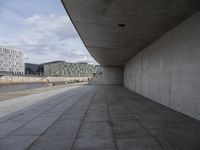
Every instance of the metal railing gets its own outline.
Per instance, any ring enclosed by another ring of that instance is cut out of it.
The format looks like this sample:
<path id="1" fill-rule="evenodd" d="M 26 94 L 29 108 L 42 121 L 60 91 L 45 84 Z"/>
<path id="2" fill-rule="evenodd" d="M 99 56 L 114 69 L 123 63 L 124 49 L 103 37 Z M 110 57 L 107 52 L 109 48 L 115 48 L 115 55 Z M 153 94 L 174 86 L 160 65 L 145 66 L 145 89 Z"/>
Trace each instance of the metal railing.
<path id="1" fill-rule="evenodd" d="M 91 84 L 96 76 L 102 72 L 99 71 L 101 71 L 103 67 L 101 66 L 100 66 L 96 73 L 95 72 L 89 82 Z"/>

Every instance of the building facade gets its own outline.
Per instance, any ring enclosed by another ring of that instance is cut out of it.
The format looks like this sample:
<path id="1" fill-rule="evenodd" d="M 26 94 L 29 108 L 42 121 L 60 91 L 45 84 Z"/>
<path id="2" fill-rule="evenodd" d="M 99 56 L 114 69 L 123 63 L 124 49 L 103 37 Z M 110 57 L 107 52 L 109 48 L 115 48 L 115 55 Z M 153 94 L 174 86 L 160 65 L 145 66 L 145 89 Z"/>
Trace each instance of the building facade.
<path id="1" fill-rule="evenodd" d="M 88 77 L 97 72 L 100 67 L 99 65 L 93 65 L 85 63 L 69 63 L 62 61 L 53 61 L 55 62 L 51 62 L 43 64 L 44 66 L 44 75 L 47 76 L 57 76 L 74 77 Z"/>
<path id="2" fill-rule="evenodd" d="M 28 75 L 43 75 L 44 73 L 44 68 L 42 64 L 35 64 L 29 63 L 25 63 L 25 74 Z"/>
<path id="3" fill-rule="evenodd" d="M 0 46 L 0 73 L 3 74 L 24 74 L 25 70 L 25 62 L 24 55 L 22 51 L 11 48 L 6 47 L 2 46 Z"/>
<path id="4" fill-rule="evenodd" d="M 85 63 L 66 63 L 64 64 L 64 68 L 63 72 L 64 76 L 73 77 L 86 77 L 90 76 L 98 71 L 98 70 L 100 66 L 97 65 L 93 65 Z"/>
<path id="5" fill-rule="evenodd" d="M 63 71 L 65 62 L 63 61 L 54 61 L 52 62 L 45 63 L 43 64 L 44 68 L 44 75 L 47 76 L 61 76 L 63 75 Z"/>

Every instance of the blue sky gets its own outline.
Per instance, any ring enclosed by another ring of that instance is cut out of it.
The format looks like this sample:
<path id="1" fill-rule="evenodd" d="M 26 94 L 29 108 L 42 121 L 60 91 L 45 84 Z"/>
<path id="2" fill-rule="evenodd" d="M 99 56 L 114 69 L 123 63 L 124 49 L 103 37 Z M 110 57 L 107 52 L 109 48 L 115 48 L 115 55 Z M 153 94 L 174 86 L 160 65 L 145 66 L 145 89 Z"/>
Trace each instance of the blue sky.
<path id="1" fill-rule="evenodd" d="M 94 59 L 92 58 L 80 39 L 64 9 L 60 0 L 0 0 L 0 45 L 12 47 L 20 49 L 24 51 L 26 58 L 26 62 L 35 63 L 43 63 L 49 61 L 59 60 L 63 60 L 69 62 L 82 62 L 95 63 Z"/>

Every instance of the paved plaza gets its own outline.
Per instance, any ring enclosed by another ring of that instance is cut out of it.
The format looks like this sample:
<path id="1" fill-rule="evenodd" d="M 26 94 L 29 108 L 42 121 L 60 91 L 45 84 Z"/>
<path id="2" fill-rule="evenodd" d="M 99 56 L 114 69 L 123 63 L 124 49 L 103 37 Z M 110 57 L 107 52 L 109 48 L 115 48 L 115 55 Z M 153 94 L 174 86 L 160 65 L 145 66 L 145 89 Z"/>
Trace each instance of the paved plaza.
<path id="1" fill-rule="evenodd" d="M 24 105 L 19 97 L 17 102 L 10 100 L 4 101 L 3 104 L 7 109 L 11 104 L 14 111 L 5 109 L 0 112 L 6 115 L 0 117 L 0 149 L 3 150 L 86 150 L 200 150 L 200 122 L 163 106 L 137 94 L 121 86 L 100 86 L 81 85 L 77 86 L 58 89 L 56 92 L 49 91 L 45 93 L 47 97 L 40 95 L 33 94 L 25 97 L 26 101 L 31 103 Z"/>

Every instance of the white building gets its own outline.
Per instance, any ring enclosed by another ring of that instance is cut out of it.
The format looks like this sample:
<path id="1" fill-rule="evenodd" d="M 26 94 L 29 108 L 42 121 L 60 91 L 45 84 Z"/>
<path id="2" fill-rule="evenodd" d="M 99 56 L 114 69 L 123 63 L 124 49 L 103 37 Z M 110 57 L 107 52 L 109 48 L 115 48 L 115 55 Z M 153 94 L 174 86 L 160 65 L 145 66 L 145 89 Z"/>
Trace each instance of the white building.
<path id="1" fill-rule="evenodd" d="M 11 48 L 6 47 L 2 46 L 0 46 L 0 73 L 3 74 L 24 74 L 25 68 L 25 62 L 24 55 L 22 51 Z"/>

